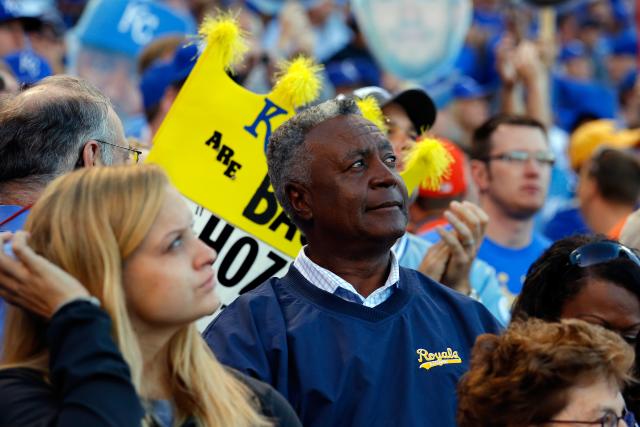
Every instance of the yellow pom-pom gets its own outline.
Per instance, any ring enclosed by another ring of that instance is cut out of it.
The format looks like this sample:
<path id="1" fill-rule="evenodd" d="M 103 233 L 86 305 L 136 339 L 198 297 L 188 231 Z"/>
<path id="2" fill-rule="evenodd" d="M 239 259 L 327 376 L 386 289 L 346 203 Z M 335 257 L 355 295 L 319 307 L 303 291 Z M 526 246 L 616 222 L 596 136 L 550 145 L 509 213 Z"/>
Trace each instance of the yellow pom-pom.
<path id="1" fill-rule="evenodd" d="M 364 118 L 370 121 L 374 124 L 385 134 L 387 135 L 388 129 L 385 123 L 384 115 L 377 101 L 372 96 L 368 96 L 362 99 L 356 97 L 356 103 L 361 111 Z"/>
<path id="2" fill-rule="evenodd" d="M 286 61 L 279 64 L 279 71 L 277 74 L 277 81 L 272 92 L 273 96 L 282 100 L 295 108 L 308 104 L 313 101 L 319 96 L 321 88 L 321 82 L 318 73 L 322 70 L 322 66 L 317 64 L 312 60 L 301 56 L 290 62 Z"/>
<path id="3" fill-rule="evenodd" d="M 220 14 L 219 16 L 213 17 L 208 16 L 204 20 L 199 30 L 199 34 L 207 43 L 207 48 L 217 55 L 224 69 L 231 72 L 242 60 L 245 54 L 248 50 L 248 46 L 243 32 L 240 28 L 235 18 L 229 14 Z"/>
<path id="4" fill-rule="evenodd" d="M 438 189 L 443 178 L 447 177 L 450 172 L 450 166 L 453 160 L 451 155 L 439 140 L 432 138 L 424 138 L 415 145 L 407 157 L 405 170 L 400 172 L 410 195 L 421 183 L 425 187 L 432 190 Z"/>

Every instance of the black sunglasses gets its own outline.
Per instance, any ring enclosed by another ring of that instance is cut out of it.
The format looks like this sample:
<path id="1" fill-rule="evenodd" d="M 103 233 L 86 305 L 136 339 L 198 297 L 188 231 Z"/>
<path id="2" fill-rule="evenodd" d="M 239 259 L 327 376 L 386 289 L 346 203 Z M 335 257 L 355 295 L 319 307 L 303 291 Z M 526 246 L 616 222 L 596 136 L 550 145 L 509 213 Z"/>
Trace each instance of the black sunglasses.
<path id="1" fill-rule="evenodd" d="M 630 260 L 640 267 L 640 258 L 630 249 L 620 243 L 609 241 L 599 241 L 581 246 L 572 251 L 569 257 L 569 264 L 581 267 L 586 267 L 610 261 L 621 258 Z"/>

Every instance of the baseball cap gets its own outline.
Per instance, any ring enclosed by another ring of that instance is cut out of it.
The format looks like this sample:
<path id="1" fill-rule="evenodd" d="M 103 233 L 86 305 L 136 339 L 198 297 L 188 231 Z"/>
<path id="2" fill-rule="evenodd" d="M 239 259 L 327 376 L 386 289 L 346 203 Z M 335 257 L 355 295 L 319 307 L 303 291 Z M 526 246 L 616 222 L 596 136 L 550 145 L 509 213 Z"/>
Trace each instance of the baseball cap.
<path id="1" fill-rule="evenodd" d="M 350 58 L 332 62 L 326 65 L 326 72 L 329 80 L 334 87 L 341 87 L 348 86 L 355 87 L 372 85 L 376 85 L 380 83 L 380 73 L 374 63 L 369 60 L 358 58 Z"/>
<path id="2" fill-rule="evenodd" d="M 555 104 L 554 109 L 558 125 L 566 130 L 571 131 L 580 118 L 590 116 L 599 119 L 611 119 L 615 117 L 618 106 L 616 94 L 613 89 L 597 82 L 591 81 L 579 81 L 574 79 L 564 78 L 556 78 L 554 81 L 554 92 Z"/>
<path id="3" fill-rule="evenodd" d="M 357 89 L 352 93 L 359 98 L 363 98 L 370 96 L 376 99 L 381 108 L 391 103 L 397 103 L 405 110 L 415 129 L 419 132 L 429 129 L 435 121 L 437 112 L 435 104 L 429 95 L 423 90 L 419 88 L 412 88 L 404 90 L 392 95 L 384 89 L 376 86 L 370 86 Z"/>
<path id="4" fill-rule="evenodd" d="M 6 55 L 3 59 L 11 69 L 18 81 L 23 84 L 32 84 L 44 78 L 53 74 L 52 69 L 46 59 L 30 50 L 23 50 Z"/>
<path id="5" fill-rule="evenodd" d="M 19 0 L 0 0 L 0 23 L 18 19 L 23 17 L 22 9 Z"/>
<path id="6" fill-rule="evenodd" d="M 464 163 L 465 159 L 463 151 L 453 143 L 447 140 L 440 139 L 442 144 L 451 155 L 453 160 L 450 164 L 449 174 L 441 180 L 440 187 L 434 191 L 422 186 L 419 187 L 419 197 L 430 198 L 446 198 L 453 197 L 464 194 L 467 188 Z"/>
<path id="7" fill-rule="evenodd" d="M 170 34 L 193 34 L 197 28 L 191 16 L 177 12 L 169 7 L 157 2 L 151 2 L 147 0 L 91 0 L 74 30 L 74 34 L 83 45 L 123 54 L 134 58 L 148 42 L 160 36 Z"/>
<path id="8" fill-rule="evenodd" d="M 186 79 L 195 65 L 199 54 L 198 46 L 194 44 L 188 44 L 177 48 L 171 61 L 160 62 L 151 66 L 143 73 L 140 83 L 140 88 L 143 98 L 143 104 L 146 109 L 158 103 L 161 99 L 167 87 L 172 84 Z"/>
<path id="9" fill-rule="evenodd" d="M 578 170 L 593 154 L 599 147 L 605 146 L 622 149 L 632 147 L 640 143 L 640 129 L 617 129 L 613 120 L 593 120 L 582 125 L 575 130 L 571 136 L 569 146 L 569 158 L 571 165 L 574 170 Z"/>
<path id="10" fill-rule="evenodd" d="M 578 58 L 584 57 L 586 54 L 585 46 L 581 41 L 574 40 L 565 44 L 561 49 L 558 58 L 560 62 L 566 62 Z"/>
<path id="11" fill-rule="evenodd" d="M 638 52 L 638 40 L 636 35 L 633 31 L 627 30 L 621 32 L 617 35 L 610 39 L 610 47 L 612 55 L 636 55 Z"/>

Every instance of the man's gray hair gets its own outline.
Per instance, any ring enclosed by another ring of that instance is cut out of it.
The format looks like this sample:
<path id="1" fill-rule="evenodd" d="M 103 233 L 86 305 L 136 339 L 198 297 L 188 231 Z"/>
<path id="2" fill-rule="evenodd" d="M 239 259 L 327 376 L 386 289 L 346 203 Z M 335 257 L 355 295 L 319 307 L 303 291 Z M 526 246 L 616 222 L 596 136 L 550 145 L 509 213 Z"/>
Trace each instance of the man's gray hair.
<path id="1" fill-rule="evenodd" d="M 308 164 L 309 156 L 308 148 L 304 143 L 307 135 L 311 129 L 323 122 L 339 116 L 354 115 L 362 115 L 354 100 L 342 97 L 330 100 L 302 111 L 288 120 L 274 131 L 270 138 L 267 153 L 268 174 L 277 199 L 290 219 L 299 225 L 292 207 L 285 191 L 286 184 L 295 182 L 307 185 L 311 182 Z"/>
<path id="2" fill-rule="evenodd" d="M 0 170 L 0 183 L 11 182 L 47 181 L 59 175 L 74 169 L 81 155 L 82 148 L 88 140 L 99 140 L 111 143 L 118 143 L 118 130 L 110 117 L 111 105 L 109 99 L 93 86 L 84 80 L 68 76 L 53 76 L 45 79 L 30 88 L 3 102 L 0 106 L 0 156 L 2 163 Z M 107 165 L 113 164 L 113 147 L 107 144 L 100 144 L 100 153 L 102 162 Z"/>

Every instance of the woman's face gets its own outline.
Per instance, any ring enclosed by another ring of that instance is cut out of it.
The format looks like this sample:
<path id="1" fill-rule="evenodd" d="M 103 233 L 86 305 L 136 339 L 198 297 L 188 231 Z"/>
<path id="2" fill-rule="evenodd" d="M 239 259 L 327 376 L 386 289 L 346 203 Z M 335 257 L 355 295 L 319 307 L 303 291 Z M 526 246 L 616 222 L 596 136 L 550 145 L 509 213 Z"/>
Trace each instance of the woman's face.
<path id="1" fill-rule="evenodd" d="M 600 419 L 608 413 L 615 414 L 616 417 L 621 417 L 624 410 L 624 401 L 621 395 L 619 387 L 614 383 L 604 378 L 599 378 L 598 380 L 582 384 L 575 385 L 568 390 L 568 402 L 564 409 L 553 417 L 553 420 L 560 421 L 574 421 L 577 425 L 581 425 L 587 422 L 592 422 Z M 555 422 L 550 422 L 544 426 L 555 427 L 565 427 L 570 424 Z M 621 419 L 618 424 L 619 427 L 627 427 L 627 424 Z"/>
<path id="2" fill-rule="evenodd" d="M 192 231 L 192 215 L 185 202 L 175 188 L 167 186 L 166 198 L 149 232 L 140 245 L 124 263 L 123 279 L 129 314 L 136 327 L 155 328 L 170 328 L 183 326 L 203 316 L 213 313 L 219 307 L 219 300 L 214 291 L 215 283 L 215 275 L 212 265 L 216 257 L 216 252 L 205 244 Z"/>
<path id="3" fill-rule="evenodd" d="M 630 344 L 635 345 L 636 338 L 640 329 L 640 302 L 636 295 L 624 288 L 606 280 L 591 278 L 585 286 L 570 300 L 564 305 L 560 318 L 577 318 L 593 324 L 598 324 L 621 335 Z"/>

